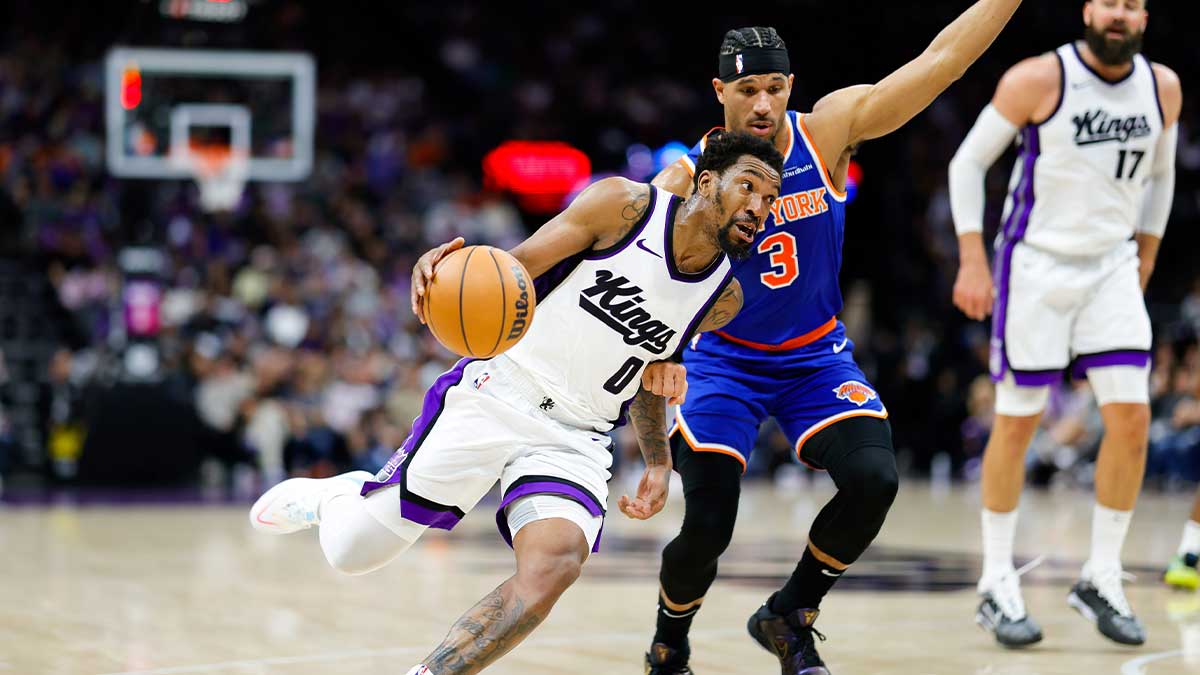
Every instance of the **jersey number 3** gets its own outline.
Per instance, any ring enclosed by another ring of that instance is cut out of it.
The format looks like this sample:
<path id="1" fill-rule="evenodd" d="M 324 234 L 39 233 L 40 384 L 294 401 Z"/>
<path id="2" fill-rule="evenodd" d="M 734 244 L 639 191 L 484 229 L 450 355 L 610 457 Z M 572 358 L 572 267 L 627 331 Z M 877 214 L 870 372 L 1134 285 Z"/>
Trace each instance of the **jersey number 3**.
<path id="1" fill-rule="evenodd" d="M 797 256 L 797 246 L 795 237 L 787 232 L 781 231 L 763 239 L 757 248 L 758 253 L 769 253 L 769 261 L 772 266 L 772 270 L 759 274 L 763 284 L 773 289 L 777 289 L 788 286 L 796 280 L 799 274 L 799 266 Z"/>

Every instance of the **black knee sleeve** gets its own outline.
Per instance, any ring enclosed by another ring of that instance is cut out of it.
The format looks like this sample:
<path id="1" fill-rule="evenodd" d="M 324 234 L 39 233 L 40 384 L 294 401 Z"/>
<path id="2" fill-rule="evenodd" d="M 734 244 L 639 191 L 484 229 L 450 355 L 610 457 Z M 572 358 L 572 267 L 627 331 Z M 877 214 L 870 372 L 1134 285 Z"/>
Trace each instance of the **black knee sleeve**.
<path id="1" fill-rule="evenodd" d="M 685 499 L 685 513 L 680 532 L 663 550 L 660 580 L 668 598 L 677 604 L 686 604 L 704 596 L 716 576 L 717 560 L 729 544 L 735 524 L 740 493 L 741 465 L 732 458 L 718 453 L 694 452 L 678 433 L 671 439 L 676 470 L 681 474 Z"/>
<path id="2" fill-rule="evenodd" d="M 891 438 L 890 426 L 886 420 L 869 417 L 853 417 L 833 424 L 815 435 L 806 442 L 802 453 L 805 461 L 828 470 L 838 489 L 837 495 L 822 510 L 814 522 L 809 535 L 813 545 L 844 564 L 850 564 L 858 558 L 879 532 L 897 492 L 899 480 Z"/>

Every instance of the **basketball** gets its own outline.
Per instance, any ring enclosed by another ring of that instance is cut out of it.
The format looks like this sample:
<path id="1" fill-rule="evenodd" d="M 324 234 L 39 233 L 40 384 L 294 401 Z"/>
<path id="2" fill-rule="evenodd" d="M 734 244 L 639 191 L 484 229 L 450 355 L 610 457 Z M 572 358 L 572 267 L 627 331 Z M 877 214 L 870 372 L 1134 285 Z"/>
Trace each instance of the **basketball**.
<path id="1" fill-rule="evenodd" d="M 529 275 L 523 265 L 506 251 L 489 246 L 466 246 L 448 255 L 438 263 L 424 297 L 424 310 L 426 322 L 436 339 L 449 350 L 462 356 L 489 358 L 502 353 L 517 343 L 532 323 L 536 299 Z"/>

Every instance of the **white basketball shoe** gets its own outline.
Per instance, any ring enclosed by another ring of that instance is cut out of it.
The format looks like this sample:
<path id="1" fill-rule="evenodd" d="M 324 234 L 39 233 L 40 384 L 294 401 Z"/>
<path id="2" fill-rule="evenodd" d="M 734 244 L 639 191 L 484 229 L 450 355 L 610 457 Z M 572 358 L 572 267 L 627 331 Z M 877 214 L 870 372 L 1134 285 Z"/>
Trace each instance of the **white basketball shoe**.
<path id="1" fill-rule="evenodd" d="M 323 499 L 336 494 L 355 494 L 359 492 L 364 482 L 373 479 L 374 475 L 365 471 L 353 471 L 324 479 L 294 478 L 282 481 L 263 494 L 254 504 L 249 513 L 250 524 L 257 530 L 273 534 L 287 534 L 312 527 L 320 523 L 320 507 Z"/>

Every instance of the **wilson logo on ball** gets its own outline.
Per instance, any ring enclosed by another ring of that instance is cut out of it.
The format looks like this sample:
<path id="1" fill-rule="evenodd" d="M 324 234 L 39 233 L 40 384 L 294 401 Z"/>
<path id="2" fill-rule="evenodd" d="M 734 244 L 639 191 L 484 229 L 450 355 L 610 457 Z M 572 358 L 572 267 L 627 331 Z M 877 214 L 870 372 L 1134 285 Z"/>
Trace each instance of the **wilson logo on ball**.
<path id="1" fill-rule="evenodd" d="M 480 358 L 491 358 L 514 346 L 529 331 L 535 312 L 536 298 L 528 272 L 518 260 L 505 251 L 489 246 L 467 246 L 445 255 L 437 264 L 422 302 L 425 321 L 434 337 L 447 349 L 459 355 Z"/>
<path id="2" fill-rule="evenodd" d="M 529 306 L 528 286 L 525 276 L 525 272 L 522 266 L 518 264 L 510 267 L 520 293 L 514 304 L 516 312 L 506 339 L 508 341 L 520 338 L 526 329 Z"/>

